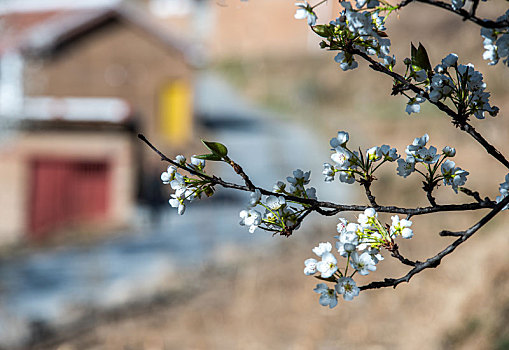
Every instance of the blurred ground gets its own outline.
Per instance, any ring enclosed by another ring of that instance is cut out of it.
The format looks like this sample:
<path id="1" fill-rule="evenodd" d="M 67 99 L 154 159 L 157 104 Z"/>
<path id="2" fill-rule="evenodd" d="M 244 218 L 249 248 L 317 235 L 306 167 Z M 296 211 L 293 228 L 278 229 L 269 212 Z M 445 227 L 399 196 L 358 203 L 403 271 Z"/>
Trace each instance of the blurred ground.
<path id="1" fill-rule="evenodd" d="M 219 265 L 203 274 L 188 276 L 188 284 L 167 302 L 125 312 L 122 317 L 107 317 L 97 320 L 97 327 L 81 332 L 58 349 L 344 349 L 506 349 L 508 340 L 507 323 L 509 300 L 507 293 L 509 283 L 507 278 L 509 262 L 506 250 L 494 247 L 506 247 L 509 242 L 502 228 L 494 224 L 446 260 L 438 270 L 428 271 L 414 278 L 410 284 L 387 290 L 365 292 L 353 302 L 340 301 L 339 306 L 331 311 L 318 305 L 318 296 L 312 291 L 317 281 L 302 274 L 303 260 L 311 255 L 310 249 L 315 240 L 330 239 L 330 235 L 323 234 L 312 237 L 296 237 L 280 244 L 278 249 L 249 255 L 246 251 L 238 251 L 236 259 Z M 397 276 L 403 272 L 396 263 L 387 259 L 375 276 Z M 406 246 L 403 252 L 420 257 L 424 249 L 415 246 L 416 241 L 410 250 Z M 438 240 L 433 232 L 423 232 L 419 225 L 419 235 L 428 236 L 427 241 Z M 51 344 L 37 349 L 53 349 L 56 344 Z"/>
<path id="2" fill-rule="evenodd" d="M 436 270 L 428 270 L 414 277 L 408 285 L 401 285 L 396 289 L 363 292 L 354 302 L 341 302 L 332 310 L 321 307 L 313 290 L 317 280 L 303 275 L 303 261 L 312 255 L 311 248 L 320 241 L 331 240 L 335 232 L 335 219 L 324 220 L 320 226 L 306 225 L 291 238 L 273 238 L 280 242 L 272 249 L 225 249 L 216 265 L 195 273 L 187 273 L 180 289 L 140 307 L 132 306 L 113 314 L 97 315 L 93 323 L 45 344 L 34 344 L 34 349 L 383 349 L 509 349 L 509 267 L 507 215 L 503 212 L 443 262 Z M 422 113 L 414 117 L 404 114 L 405 98 L 389 96 L 391 81 L 371 72 L 361 63 L 361 69 L 351 72 L 341 72 L 333 61 L 333 54 L 324 52 L 322 58 L 251 62 L 247 59 L 219 62 L 216 67 L 249 98 L 284 113 L 288 122 L 300 121 L 322 135 L 325 143 L 339 130 L 350 131 L 350 143 L 365 148 L 386 143 L 401 150 L 416 137 L 429 132 L 431 143 L 439 148 L 448 145 L 457 148 L 456 164 L 470 172 L 467 185 L 485 196 L 495 197 L 506 172 L 498 163 L 488 158 L 482 148 L 450 124 L 449 120 L 430 106 L 424 105 Z M 400 62 L 409 53 L 409 41 L 421 42 L 427 47 L 433 66 L 450 51 L 459 53 L 461 63 L 473 62 L 483 73 L 494 102 L 502 111 L 498 117 L 483 121 L 472 121 L 473 125 L 497 147 L 508 150 L 509 70 L 501 66 L 489 67 L 481 60 L 482 46 L 478 28 L 455 17 L 421 5 L 412 5 L 403 11 L 400 18 L 394 17 L 388 25 L 394 51 Z M 401 253 L 413 259 L 423 259 L 444 248 L 452 239 L 437 237 L 441 229 L 464 229 L 477 220 L 483 213 L 456 213 L 414 218 L 414 239 L 401 243 Z M 381 203 L 416 206 L 426 204 L 424 193 L 413 190 L 421 185 L 415 174 L 404 181 L 394 175 L 394 166 L 387 166 L 372 189 Z M 388 257 L 379 266 L 379 270 L 364 281 L 404 275 L 406 269 Z M 470 201 L 467 196 L 454 194 L 449 188 L 439 188 L 436 195 L 439 203 Z M 360 195 L 355 202 L 365 202 Z"/>

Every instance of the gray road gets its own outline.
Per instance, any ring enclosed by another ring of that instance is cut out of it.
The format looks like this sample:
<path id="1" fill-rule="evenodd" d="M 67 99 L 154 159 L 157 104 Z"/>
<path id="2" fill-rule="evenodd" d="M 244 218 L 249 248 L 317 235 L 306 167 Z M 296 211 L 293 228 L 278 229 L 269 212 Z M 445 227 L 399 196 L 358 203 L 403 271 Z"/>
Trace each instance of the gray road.
<path id="1" fill-rule="evenodd" d="M 33 325 L 41 322 L 54 327 L 77 320 L 92 309 L 109 308 L 150 295 L 169 286 L 179 272 L 193 270 L 221 259 L 226 247 L 234 249 L 269 249 L 278 240 L 262 230 L 249 235 L 246 228 L 239 226 L 238 212 L 247 204 L 248 193 L 220 190 L 213 198 L 189 205 L 185 215 L 179 217 L 169 206 L 158 224 L 142 224 L 136 229 L 87 247 L 62 247 L 3 262 L 0 266 L 0 346 L 10 347 L 28 339 Z M 322 163 L 329 160 L 328 138 L 319 138 L 308 128 L 301 125 L 292 125 L 278 121 L 277 116 L 253 106 L 241 98 L 234 89 L 216 76 L 204 74 L 197 79 L 196 108 L 201 119 L 210 129 L 209 138 L 226 144 L 230 151 L 230 156 L 241 164 L 256 184 L 271 188 L 276 181 L 285 179 L 295 169 L 312 170 L 312 185 L 316 187 L 320 198 L 326 200 L 341 198 L 341 202 L 348 202 L 348 187 L 323 183 L 321 173 Z M 217 166 L 213 172 L 226 179 L 241 183 L 240 179 L 227 166 Z M 309 222 L 305 222 L 301 230 L 311 226 Z M 140 209 L 141 222 L 145 213 Z"/>

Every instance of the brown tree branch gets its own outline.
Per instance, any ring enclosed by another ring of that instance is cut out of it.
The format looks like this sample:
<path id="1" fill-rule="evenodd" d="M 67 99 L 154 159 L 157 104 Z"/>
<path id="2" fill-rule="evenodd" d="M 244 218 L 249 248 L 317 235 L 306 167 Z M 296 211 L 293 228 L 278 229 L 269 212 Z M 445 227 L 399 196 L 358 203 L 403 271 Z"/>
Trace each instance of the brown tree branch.
<path id="1" fill-rule="evenodd" d="M 503 200 L 496 205 L 491 211 L 475 224 L 465 231 L 458 232 L 454 235 L 460 236 L 455 241 L 437 254 L 423 262 L 417 262 L 413 269 L 412 269 L 404 276 L 396 279 L 388 278 L 381 281 L 372 282 L 366 285 L 359 287 L 362 290 L 376 289 L 388 287 L 396 288 L 401 282 L 409 282 L 412 277 L 426 269 L 438 267 L 444 257 L 452 253 L 457 247 L 463 243 L 502 210 L 505 206 L 509 204 L 509 196 L 506 196 Z"/>
<path id="2" fill-rule="evenodd" d="M 156 148 L 151 142 L 146 139 L 144 135 L 140 134 L 137 136 L 154 151 L 159 155 L 162 161 L 165 161 L 200 178 L 208 180 L 213 185 L 218 185 L 224 187 L 249 192 L 253 192 L 257 189 L 264 195 L 282 196 L 287 200 L 310 206 L 321 215 L 328 216 L 332 216 L 344 211 L 361 212 L 373 206 L 359 205 L 351 205 L 339 204 L 311 199 L 298 197 L 270 191 L 256 186 L 250 188 L 246 185 L 241 185 L 227 182 L 220 178 L 215 176 L 211 176 L 187 167 L 181 165 L 169 158 Z M 476 210 L 488 208 L 493 208 L 496 202 L 490 201 L 486 201 L 481 203 L 476 202 L 460 204 L 452 204 L 411 208 L 405 208 L 394 206 L 377 206 L 376 210 L 380 212 L 411 215 L 411 216 L 429 214 L 439 212 L 448 212 Z"/>
<path id="3" fill-rule="evenodd" d="M 471 11 L 471 12 L 461 9 L 455 10 L 451 4 L 442 1 L 432 0 L 403 0 L 398 6 L 399 10 L 400 9 L 414 2 L 418 2 L 431 5 L 437 7 L 441 8 L 454 13 L 464 18 L 462 20 L 467 20 L 472 22 L 482 27 L 487 28 L 493 29 L 504 28 L 509 26 L 509 21 L 506 20 L 502 21 L 495 21 L 493 20 L 480 18 L 475 15 L 477 8 L 475 1 Z"/>

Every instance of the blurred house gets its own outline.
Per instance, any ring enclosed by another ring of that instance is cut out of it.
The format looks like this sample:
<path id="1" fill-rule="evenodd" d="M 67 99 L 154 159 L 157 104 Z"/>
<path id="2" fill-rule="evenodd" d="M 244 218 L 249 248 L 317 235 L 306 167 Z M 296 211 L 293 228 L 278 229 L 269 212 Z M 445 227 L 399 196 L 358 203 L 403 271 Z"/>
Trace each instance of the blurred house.
<path id="1" fill-rule="evenodd" d="M 158 160 L 135 136 L 140 131 L 159 146 L 185 147 L 192 135 L 192 68 L 186 46 L 169 34 L 168 28 L 157 26 L 147 13 L 126 5 L 106 8 L 28 10 L 7 12 L 0 14 L 0 120 L 3 126 L 11 125 L 10 136 L 0 144 L 0 243 L 14 242 L 27 238 L 42 238 L 57 230 L 70 227 L 124 227 L 131 222 L 137 197 L 142 196 L 149 200 L 157 200 L 152 190 L 144 191 L 140 184 L 157 181 L 147 159 Z"/>

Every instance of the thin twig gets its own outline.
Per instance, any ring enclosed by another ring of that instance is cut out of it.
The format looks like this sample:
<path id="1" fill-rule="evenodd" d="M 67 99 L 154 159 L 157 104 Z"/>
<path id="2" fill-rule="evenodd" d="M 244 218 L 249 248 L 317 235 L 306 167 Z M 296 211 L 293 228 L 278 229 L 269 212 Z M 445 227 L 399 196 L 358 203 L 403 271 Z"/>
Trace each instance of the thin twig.
<path id="1" fill-rule="evenodd" d="M 491 29 L 509 27 L 509 20 L 500 21 L 496 21 L 477 17 L 475 14 L 477 7 L 474 0 L 474 5 L 471 12 L 461 9 L 455 10 L 451 4 L 440 1 L 434 0 L 404 0 L 398 6 L 399 10 L 413 2 L 418 2 L 438 7 L 457 14 L 461 16 L 464 20 L 468 20 L 482 27 Z"/>
<path id="2" fill-rule="evenodd" d="M 377 208 L 379 207 L 377 203 L 376 202 L 375 198 L 372 194 L 371 190 L 370 189 L 371 183 L 367 181 L 363 181 L 362 184 L 363 185 L 365 189 L 365 193 L 370 203 L 373 208 Z"/>
<path id="3" fill-rule="evenodd" d="M 235 172 L 240 176 L 241 176 L 249 190 L 252 191 L 256 189 L 254 185 L 248 176 L 244 171 L 240 165 L 236 163 L 232 160 L 228 158 L 227 163 L 231 165 Z"/>
<path id="4" fill-rule="evenodd" d="M 415 262 L 406 258 L 400 254 L 399 250 L 397 245 L 395 244 L 389 251 L 391 252 L 391 256 L 395 257 L 396 258 L 401 262 L 406 265 L 410 266 L 414 266 L 419 262 Z"/>
<path id="5" fill-rule="evenodd" d="M 482 203 L 482 202 L 487 200 L 488 201 L 490 200 L 487 196 L 485 200 L 484 200 L 481 198 L 479 192 L 475 191 L 473 191 L 465 187 L 460 187 L 459 190 L 469 196 L 473 197 L 477 202 Z"/>
<path id="6" fill-rule="evenodd" d="M 435 199 L 432 194 L 433 188 L 434 187 L 426 186 L 425 187 L 426 195 L 428 200 L 433 207 L 437 206 L 436 200 Z"/>
<path id="7" fill-rule="evenodd" d="M 445 237 L 449 236 L 452 237 L 457 237 L 462 236 L 464 235 L 464 231 L 457 231 L 457 232 L 446 230 L 442 230 L 439 234 L 440 236 Z"/>

